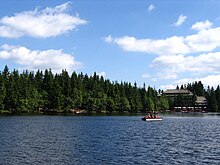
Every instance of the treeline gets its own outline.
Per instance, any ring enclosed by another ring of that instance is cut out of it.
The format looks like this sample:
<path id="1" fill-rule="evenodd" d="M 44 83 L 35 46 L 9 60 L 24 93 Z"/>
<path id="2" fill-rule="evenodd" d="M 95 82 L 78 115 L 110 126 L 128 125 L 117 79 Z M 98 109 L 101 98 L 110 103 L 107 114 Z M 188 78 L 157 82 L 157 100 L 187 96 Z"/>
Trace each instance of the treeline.
<path id="1" fill-rule="evenodd" d="M 164 96 L 158 97 L 158 92 L 153 87 L 137 87 L 136 83 L 133 84 L 125 82 L 113 82 L 100 76 L 95 73 L 91 76 L 82 73 L 78 74 L 74 72 L 70 75 L 65 69 L 59 74 L 53 74 L 52 71 L 47 69 L 43 71 L 38 70 L 36 73 L 27 71 L 23 71 L 23 73 L 19 73 L 18 70 L 9 71 L 9 69 L 6 65 L 2 72 L 0 72 L 0 112 L 22 112 L 37 113 L 41 110 L 46 111 L 68 112 L 75 109 L 85 110 L 92 113 L 105 111 L 110 112 L 116 111 L 117 112 L 143 112 L 157 110 L 166 110 L 168 107 L 168 101 Z"/>
<path id="2" fill-rule="evenodd" d="M 199 82 L 189 83 L 186 85 L 177 86 L 176 89 L 187 89 L 192 92 L 193 92 L 194 95 L 199 96 L 204 96 L 206 98 L 207 102 L 207 107 L 208 111 L 215 112 L 220 112 L 220 88 L 219 84 L 215 90 L 214 87 L 212 87 L 208 86 L 207 89 L 205 89 L 201 81 L 197 81 Z"/>
<path id="3" fill-rule="evenodd" d="M 164 111 L 168 109 L 173 105 L 178 104 L 174 102 L 170 103 L 170 100 L 163 95 L 161 90 L 158 91 L 150 86 L 146 87 L 144 83 L 142 87 L 138 87 L 136 83 L 132 84 L 128 82 L 113 82 L 95 73 L 91 76 L 82 73 L 78 74 L 74 72 L 70 74 L 64 69 L 61 74 L 53 74 L 49 68 L 44 71 L 39 70 L 35 73 L 26 70 L 21 73 L 17 70 L 10 71 L 8 67 L 6 66 L 0 73 L 0 113 L 9 112 L 19 112 L 38 113 L 41 111 L 69 112 L 73 110 L 85 110 L 90 113 L 109 112 L 131 112 L 135 113 L 140 112 L 144 113 L 147 111 Z M 185 85 L 177 86 L 177 89 L 187 89 L 192 92 L 194 96 L 204 96 L 207 100 L 207 107 L 209 111 L 220 112 L 220 85 L 216 89 L 208 86 L 206 90 L 200 80 L 199 82 L 189 83 Z M 197 98 L 193 98 L 194 102 Z"/>

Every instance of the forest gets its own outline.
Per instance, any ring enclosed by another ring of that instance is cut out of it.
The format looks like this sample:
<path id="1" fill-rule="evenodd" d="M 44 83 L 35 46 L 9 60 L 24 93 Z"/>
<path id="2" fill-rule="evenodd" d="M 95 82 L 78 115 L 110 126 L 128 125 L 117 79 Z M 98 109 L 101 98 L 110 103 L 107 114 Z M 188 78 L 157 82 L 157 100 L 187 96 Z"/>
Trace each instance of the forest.
<path id="1" fill-rule="evenodd" d="M 181 85 L 181 87 L 177 86 L 176 89 L 187 89 L 192 92 L 193 92 L 194 95 L 199 96 L 204 96 L 206 98 L 207 102 L 207 107 L 208 111 L 213 112 L 220 112 L 220 86 L 218 85 L 215 90 L 214 87 L 207 86 L 205 89 L 201 81 L 197 81 L 199 82 L 189 83 L 186 85 Z"/>
<path id="2" fill-rule="evenodd" d="M 144 84 L 142 87 L 138 87 L 136 83 L 132 84 L 128 82 L 114 82 L 104 78 L 96 73 L 90 76 L 86 74 L 74 72 L 70 74 L 65 69 L 59 74 L 53 74 L 51 70 L 47 69 L 44 71 L 38 70 L 36 73 L 26 70 L 21 73 L 17 70 L 10 71 L 8 67 L 6 66 L 0 73 L 0 113 L 26 113 L 53 112 L 67 113 L 73 110 L 84 110 L 89 113 L 114 112 L 144 113 L 147 111 L 164 111 L 170 108 L 168 98 L 165 97 L 162 90 L 157 90 Z M 209 87 L 205 90 L 201 82 L 196 82 L 192 84 L 182 85 L 180 89 L 187 89 L 195 93 L 199 96 L 205 96 L 208 101 L 208 107 L 210 111 L 220 111 L 220 87 L 218 86 L 215 91 L 213 87 Z"/>

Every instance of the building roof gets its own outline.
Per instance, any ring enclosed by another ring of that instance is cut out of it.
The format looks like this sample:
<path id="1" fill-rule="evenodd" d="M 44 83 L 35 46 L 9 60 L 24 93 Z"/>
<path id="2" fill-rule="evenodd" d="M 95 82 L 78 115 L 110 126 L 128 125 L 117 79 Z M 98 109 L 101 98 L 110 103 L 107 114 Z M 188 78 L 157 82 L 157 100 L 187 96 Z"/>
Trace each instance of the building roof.
<path id="1" fill-rule="evenodd" d="M 164 94 L 166 94 L 171 95 L 171 94 L 175 95 L 182 94 L 193 95 L 192 92 L 188 91 L 190 90 L 182 89 L 177 90 L 179 89 L 169 89 L 165 91 L 164 90 Z"/>
<path id="2" fill-rule="evenodd" d="M 197 103 L 201 103 L 206 102 L 206 98 L 202 96 L 197 96 L 197 100 L 196 101 Z"/>

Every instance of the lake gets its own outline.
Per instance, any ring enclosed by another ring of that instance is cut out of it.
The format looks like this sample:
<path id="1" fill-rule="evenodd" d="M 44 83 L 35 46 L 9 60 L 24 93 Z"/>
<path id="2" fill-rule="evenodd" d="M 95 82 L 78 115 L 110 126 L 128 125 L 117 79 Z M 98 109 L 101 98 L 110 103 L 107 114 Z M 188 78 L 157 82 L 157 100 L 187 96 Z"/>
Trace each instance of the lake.
<path id="1" fill-rule="evenodd" d="M 141 116 L 0 116 L 0 164 L 55 164 L 59 165 L 78 164 L 160 164 L 216 164 L 220 163 L 220 116 L 201 116 L 197 117 L 187 116 L 164 116 L 163 121 L 157 122 L 145 122 L 141 120 Z"/>

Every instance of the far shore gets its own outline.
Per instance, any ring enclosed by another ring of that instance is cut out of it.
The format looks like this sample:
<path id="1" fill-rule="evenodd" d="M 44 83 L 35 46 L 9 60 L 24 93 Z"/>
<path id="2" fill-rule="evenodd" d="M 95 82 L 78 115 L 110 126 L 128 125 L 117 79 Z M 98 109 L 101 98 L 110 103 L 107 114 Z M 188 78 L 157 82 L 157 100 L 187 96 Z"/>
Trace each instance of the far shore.
<path id="1" fill-rule="evenodd" d="M 0 114 L 0 116 L 144 116 L 148 114 L 149 113 L 137 112 L 139 113 L 134 112 L 130 112 L 126 111 L 119 112 L 113 111 L 114 112 L 105 111 L 95 112 L 91 112 L 83 111 L 83 113 L 70 112 L 56 111 L 38 112 L 33 113 L 31 112 L 18 112 L 2 111 Z M 158 112 L 158 114 L 156 115 L 163 116 L 195 116 L 214 115 L 220 115 L 220 113 L 216 112 L 209 112 L 205 113 L 197 112 L 191 112 L 187 113 L 177 112 L 169 111 L 171 112 Z"/>

